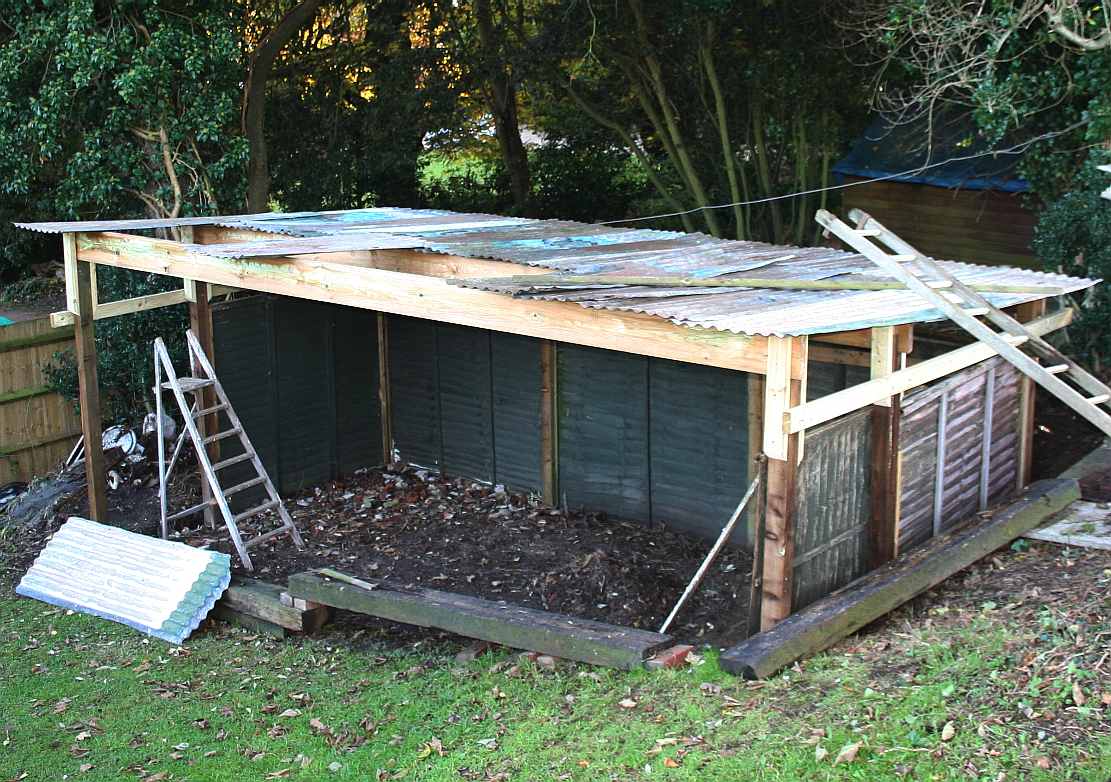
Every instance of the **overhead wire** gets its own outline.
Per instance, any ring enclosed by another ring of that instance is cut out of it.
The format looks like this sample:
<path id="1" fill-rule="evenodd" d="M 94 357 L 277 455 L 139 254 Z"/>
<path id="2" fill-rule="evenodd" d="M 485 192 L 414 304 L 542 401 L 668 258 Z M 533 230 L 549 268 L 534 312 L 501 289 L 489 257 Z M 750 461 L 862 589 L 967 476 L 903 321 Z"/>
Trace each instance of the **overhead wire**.
<path id="1" fill-rule="evenodd" d="M 1060 130 L 1047 132 L 1003 150 L 988 150 L 978 153 L 954 157 L 938 162 L 925 164 L 912 169 L 872 178 L 751 200 L 700 206 L 680 211 L 604 221 L 597 221 L 598 225 L 615 225 L 627 223 L 679 217 L 705 211 L 755 205 L 837 190 L 916 175 L 930 169 L 951 164 L 990 156 L 1022 154 L 1032 145 L 1070 132 L 1090 123 L 1091 119 L 1084 119 Z"/>

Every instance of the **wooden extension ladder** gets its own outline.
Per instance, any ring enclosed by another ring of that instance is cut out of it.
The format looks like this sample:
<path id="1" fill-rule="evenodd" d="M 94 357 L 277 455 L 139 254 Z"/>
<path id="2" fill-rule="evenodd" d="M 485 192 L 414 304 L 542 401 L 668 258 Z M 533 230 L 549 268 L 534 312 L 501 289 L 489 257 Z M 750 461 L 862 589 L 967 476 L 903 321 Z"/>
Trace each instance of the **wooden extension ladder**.
<path id="1" fill-rule="evenodd" d="M 815 218 L 820 225 L 920 296 L 1106 434 L 1111 437 L 1111 418 L 1105 406 L 1111 399 L 1111 389 L 1044 340 L 1028 331 L 1024 326 L 957 279 L 933 259 L 924 255 L 863 211 L 854 209 L 849 214 L 856 227 L 847 224 L 826 210 L 819 210 Z"/>
<path id="2" fill-rule="evenodd" d="M 192 376 L 179 378 L 172 365 L 164 341 L 158 337 L 154 343 L 154 361 L 161 526 L 162 538 L 168 538 L 170 522 L 217 506 L 244 567 L 248 572 L 254 569 L 247 549 L 288 532 L 297 548 L 303 548 L 303 541 L 215 374 L 213 367 L 192 331 L 186 331 L 186 338 Z M 193 444 L 202 472 L 202 478 L 211 490 L 211 497 L 198 504 L 172 514 L 168 514 L 168 481 L 187 436 Z M 172 392 L 184 421 L 184 428 L 177 439 L 169 465 L 165 461 L 162 393 L 165 389 Z M 281 523 L 279 527 L 244 541 L 238 523 L 272 510 L 276 511 Z M 237 514 L 231 511 L 227 498 L 257 486 L 264 487 L 267 497 L 261 504 Z M 207 445 L 232 437 L 239 439 L 244 453 L 213 463 L 209 457 Z M 255 477 L 223 489 L 217 473 L 238 463 L 250 463 Z M 197 426 L 198 419 L 224 412 L 231 428 L 202 436 Z M 207 408 L 202 408 L 203 390 L 212 388 L 218 404 Z M 187 400 L 186 393 L 193 396 L 192 402 Z"/>

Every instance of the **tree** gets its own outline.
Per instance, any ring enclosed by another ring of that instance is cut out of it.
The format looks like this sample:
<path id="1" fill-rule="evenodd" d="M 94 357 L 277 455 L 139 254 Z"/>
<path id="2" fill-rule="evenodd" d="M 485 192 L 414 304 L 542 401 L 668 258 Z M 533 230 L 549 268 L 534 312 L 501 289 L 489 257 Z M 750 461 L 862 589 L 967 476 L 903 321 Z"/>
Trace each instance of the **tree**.
<path id="1" fill-rule="evenodd" d="M 242 129 L 249 146 L 247 197 L 247 209 L 251 214 L 268 211 L 271 181 L 267 140 L 266 111 L 269 84 L 275 63 L 282 51 L 299 32 L 313 20 L 324 0 L 301 0 L 285 10 L 280 0 L 275 8 L 271 3 L 247 4 L 251 11 L 251 37 L 257 37 L 257 42 L 249 46 L 248 67 L 242 102 Z"/>
<path id="2" fill-rule="evenodd" d="M 236 209 L 242 202 L 247 147 L 237 129 L 242 75 L 241 20 L 236 7 L 220 0 L 123 0 L 119 2 L 73 0 L 32 4 L 15 0 L 0 0 L 0 193 L 1 280 L 19 277 L 29 264 L 58 253 L 58 239 L 13 230 L 9 220 L 145 217 L 172 217 Z M 149 389 L 149 341 L 152 333 L 161 333 L 180 348 L 186 321 L 182 307 L 98 322 L 97 343 L 104 365 L 101 375 L 113 413 L 136 413 Z M 106 269 L 97 276 L 102 301 L 163 290 L 171 283 L 164 278 Z"/>
<path id="3" fill-rule="evenodd" d="M 988 138 L 1006 147 L 1017 141 L 1038 140 L 1023 153 L 1019 169 L 1031 185 L 1031 205 L 1040 210 L 1033 249 L 1049 270 L 1107 279 L 1111 272 L 1111 205 L 1099 197 L 1107 176 L 1095 168 L 1111 159 L 1111 6 L 1104 0 L 1066 0 L 987 4 L 960 1 L 877 3 L 852 5 L 860 13 L 851 24 L 877 57 L 879 105 L 901 121 L 934 117 L 939 110 L 954 107 L 969 114 Z M 1105 372 L 1111 349 L 1111 300 L 1101 287 L 1082 303 L 1079 320 L 1069 332 L 1079 353 Z"/>
<path id="4" fill-rule="evenodd" d="M 738 204 L 806 190 L 828 181 L 830 162 L 862 124 L 867 95 L 859 74 L 844 55 L 840 31 L 821 20 L 832 4 L 755 0 L 619 0 L 613 3 L 579 5 L 583 13 L 568 14 L 561 3 L 548 2 L 541 10 L 535 68 L 543 71 L 541 61 L 560 65 L 545 69 L 549 89 L 575 104 L 583 116 L 603 127 L 640 162 L 659 195 L 661 211 L 676 212 L 684 230 L 703 229 L 716 236 L 806 242 L 813 238 L 811 215 L 823 203 L 820 196 L 767 201 L 758 205 Z"/>

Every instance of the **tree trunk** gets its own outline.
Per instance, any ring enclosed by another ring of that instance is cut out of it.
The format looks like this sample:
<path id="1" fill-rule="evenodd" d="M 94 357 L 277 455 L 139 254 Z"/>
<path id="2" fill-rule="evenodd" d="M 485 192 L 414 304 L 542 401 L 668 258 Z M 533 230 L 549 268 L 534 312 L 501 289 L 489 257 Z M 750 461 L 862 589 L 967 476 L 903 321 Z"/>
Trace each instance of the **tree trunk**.
<path id="1" fill-rule="evenodd" d="M 521 139 L 518 115 L 517 88 L 511 66 L 503 55 L 503 41 L 499 39 L 489 0 L 475 0 L 475 10 L 479 39 L 482 49 L 480 57 L 486 77 L 488 92 L 487 103 L 494 120 L 496 136 L 501 154 L 509 175 L 511 191 L 515 209 L 519 214 L 528 214 L 531 197 L 531 181 L 527 153 Z"/>
<path id="2" fill-rule="evenodd" d="M 270 178 L 265 130 L 265 116 L 267 85 L 277 56 L 294 35 L 313 19 L 323 0 L 303 0 L 296 5 L 266 34 L 252 54 L 244 94 L 242 116 L 242 127 L 249 144 L 247 211 L 253 213 L 268 211 Z"/>

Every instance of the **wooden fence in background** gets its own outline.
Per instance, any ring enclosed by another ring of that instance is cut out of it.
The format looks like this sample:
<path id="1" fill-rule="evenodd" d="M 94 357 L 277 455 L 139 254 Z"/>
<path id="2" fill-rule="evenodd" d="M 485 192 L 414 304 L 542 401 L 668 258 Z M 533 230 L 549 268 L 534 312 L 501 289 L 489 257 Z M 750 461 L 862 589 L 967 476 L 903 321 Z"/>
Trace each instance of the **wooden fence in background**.
<path id="1" fill-rule="evenodd" d="M 46 370 L 55 353 L 73 345 L 73 327 L 52 328 L 49 315 L 0 327 L 0 485 L 13 481 L 27 481 L 34 476 L 45 474 L 66 458 L 80 434 L 79 417 L 72 402 L 48 388 Z"/>

